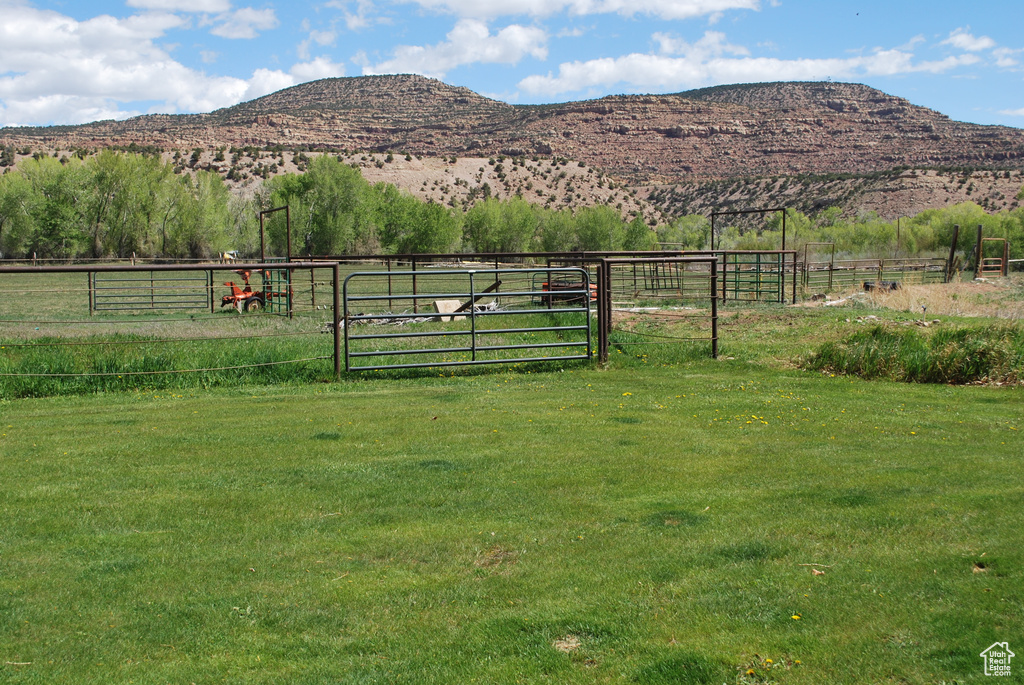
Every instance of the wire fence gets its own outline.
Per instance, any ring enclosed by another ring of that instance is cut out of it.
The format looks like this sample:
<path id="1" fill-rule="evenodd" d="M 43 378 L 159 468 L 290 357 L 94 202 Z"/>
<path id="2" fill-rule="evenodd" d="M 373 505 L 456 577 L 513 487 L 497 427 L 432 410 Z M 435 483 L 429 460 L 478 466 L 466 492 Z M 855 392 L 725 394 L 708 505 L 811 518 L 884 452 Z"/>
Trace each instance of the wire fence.
<path id="1" fill-rule="evenodd" d="M 332 341 L 334 309 L 322 310 L 312 305 L 308 289 L 278 291 L 284 297 L 276 311 L 270 311 L 271 291 L 258 277 L 242 291 L 219 282 L 221 274 L 240 281 L 235 271 L 251 274 L 286 273 L 288 283 L 296 273 L 318 274 L 325 290 L 333 293 L 335 266 L 300 262 L 287 264 L 168 264 L 0 265 L 0 388 L 0 397 L 48 394 L 57 380 L 81 390 L 139 387 L 129 379 L 147 378 L 154 387 L 201 385 L 205 386 L 240 381 L 322 380 L 337 374 L 337 343 Z M 188 314 L 182 314 L 182 298 L 168 298 L 166 293 L 189 289 Z M 261 304 L 247 312 L 246 302 Z"/>

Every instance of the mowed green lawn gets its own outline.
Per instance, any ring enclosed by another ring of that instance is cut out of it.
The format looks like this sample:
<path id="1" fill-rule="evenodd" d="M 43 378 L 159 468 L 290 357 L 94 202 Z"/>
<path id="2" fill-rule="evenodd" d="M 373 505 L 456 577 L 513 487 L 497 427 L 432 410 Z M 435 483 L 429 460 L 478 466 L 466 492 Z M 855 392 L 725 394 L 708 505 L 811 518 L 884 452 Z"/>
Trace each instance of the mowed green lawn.
<path id="1" fill-rule="evenodd" d="M 980 652 L 997 640 L 1024 650 L 1024 403 L 1020 388 L 919 386 L 856 380 L 754 366 L 744 361 L 703 362 L 672 367 L 644 366 L 315 385 L 126 393 L 0 403 L 0 681 L 7 683 L 928 683 L 984 681 Z"/>

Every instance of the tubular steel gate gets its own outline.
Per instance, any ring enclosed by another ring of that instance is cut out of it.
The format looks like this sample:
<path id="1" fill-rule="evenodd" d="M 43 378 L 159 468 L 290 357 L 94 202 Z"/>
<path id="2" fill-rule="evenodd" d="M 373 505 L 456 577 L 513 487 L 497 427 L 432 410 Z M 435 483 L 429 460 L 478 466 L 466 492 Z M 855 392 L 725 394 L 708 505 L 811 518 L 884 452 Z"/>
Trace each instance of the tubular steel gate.
<path id="1" fill-rule="evenodd" d="M 587 270 L 579 268 L 498 269 L 468 270 L 440 269 L 414 272 L 354 272 L 345 278 L 342 291 L 345 370 L 360 371 L 592 359 L 590 315 L 591 287 Z M 544 280 L 540 291 L 535 286 L 538 273 Z M 418 278 L 417 291 L 412 292 L 412 278 Z"/>
<path id="2" fill-rule="evenodd" d="M 88 274 L 90 312 L 164 310 L 213 309 L 213 271 L 172 274 L 150 271 L 129 273 L 92 272 Z"/>

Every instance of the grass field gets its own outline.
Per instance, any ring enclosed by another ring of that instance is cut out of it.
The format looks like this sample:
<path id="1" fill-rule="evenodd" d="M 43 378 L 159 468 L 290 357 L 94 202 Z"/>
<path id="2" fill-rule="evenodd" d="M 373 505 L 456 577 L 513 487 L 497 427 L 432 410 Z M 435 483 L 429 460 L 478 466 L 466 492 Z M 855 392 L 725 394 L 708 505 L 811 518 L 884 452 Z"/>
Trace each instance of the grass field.
<path id="1" fill-rule="evenodd" d="M 799 357 L 864 326 L 858 319 L 908 320 L 913 314 L 881 310 L 748 307 L 724 312 L 721 362 L 654 345 L 617 347 L 606 370 L 578 364 L 562 371 L 494 370 L 383 380 L 370 374 L 343 382 L 131 390 L 75 396 L 0 400 L 0 512 L 0 681 L 14 683 L 940 683 L 984 681 L 980 652 L 997 640 L 1024 645 L 1024 470 L 1020 438 L 1024 417 L 1021 386 L 948 386 L 870 381 L 799 370 Z M 628 327 L 662 331 L 663 321 L 638 316 Z"/>

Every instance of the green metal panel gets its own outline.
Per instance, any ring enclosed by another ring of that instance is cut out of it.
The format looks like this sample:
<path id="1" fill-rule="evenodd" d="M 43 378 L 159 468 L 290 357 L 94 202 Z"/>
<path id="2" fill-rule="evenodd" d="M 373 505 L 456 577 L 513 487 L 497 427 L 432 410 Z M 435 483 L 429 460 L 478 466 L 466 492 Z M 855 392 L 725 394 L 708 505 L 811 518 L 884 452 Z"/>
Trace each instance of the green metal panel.
<path id="1" fill-rule="evenodd" d="M 265 308 L 267 312 L 291 315 L 292 310 L 292 280 L 291 271 L 287 269 L 268 269 L 263 272 L 263 288 L 265 300 Z M 279 261 L 284 262 L 284 260 L 268 260 L 268 264 Z"/>

